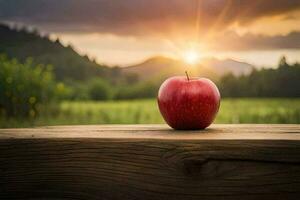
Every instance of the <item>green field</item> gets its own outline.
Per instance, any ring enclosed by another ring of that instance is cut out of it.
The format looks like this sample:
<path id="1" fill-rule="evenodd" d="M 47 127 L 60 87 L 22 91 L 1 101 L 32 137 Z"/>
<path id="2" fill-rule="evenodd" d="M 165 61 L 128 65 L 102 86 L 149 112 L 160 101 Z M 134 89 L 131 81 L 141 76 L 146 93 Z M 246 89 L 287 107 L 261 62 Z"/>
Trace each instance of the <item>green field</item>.
<path id="1" fill-rule="evenodd" d="M 156 100 L 151 99 L 149 100 L 117 101 L 103 102 L 63 102 L 60 104 L 58 109 L 43 114 L 36 119 L 31 121 L 27 120 L 1 119 L 0 126 L 3 127 L 22 127 L 35 126 L 54 125 L 77 124 L 125 124 L 154 123 L 164 123 L 164 122 L 157 108 Z M 300 124 L 300 99 L 222 99 L 221 106 L 219 113 L 215 122 L 218 123 L 291 123 Z"/>

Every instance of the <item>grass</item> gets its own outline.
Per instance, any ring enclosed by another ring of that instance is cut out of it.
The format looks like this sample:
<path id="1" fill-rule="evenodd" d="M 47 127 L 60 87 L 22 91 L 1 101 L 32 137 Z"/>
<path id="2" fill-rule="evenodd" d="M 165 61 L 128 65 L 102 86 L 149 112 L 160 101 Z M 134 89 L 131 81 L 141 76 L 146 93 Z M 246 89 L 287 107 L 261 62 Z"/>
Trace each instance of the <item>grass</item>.
<path id="1" fill-rule="evenodd" d="M 34 120 L 26 120 L 4 119 L 0 119 L 0 127 L 23 127 L 34 126 L 76 124 L 125 124 L 154 123 L 164 123 L 157 107 L 156 100 L 151 99 L 149 100 L 117 101 L 101 102 L 93 102 L 89 101 L 85 102 L 63 102 L 60 104 L 58 109 L 47 113 Z M 217 123 L 291 123 L 300 124 L 300 99 L 241 99 L 223 99 L 221 105 L 219 113 L 215 121 Z"/>

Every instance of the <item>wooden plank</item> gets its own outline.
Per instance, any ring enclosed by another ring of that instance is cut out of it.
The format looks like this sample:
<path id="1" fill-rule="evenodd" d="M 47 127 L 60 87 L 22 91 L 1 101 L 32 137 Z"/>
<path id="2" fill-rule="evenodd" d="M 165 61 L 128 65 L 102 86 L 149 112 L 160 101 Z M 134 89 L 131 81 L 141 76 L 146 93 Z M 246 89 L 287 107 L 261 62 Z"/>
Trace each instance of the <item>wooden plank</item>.
<path id="1" fill-rule="evenodd" d="M 68 126 L 44 127 L 29 129 L 0 129 L 0 199 L 168 199 L 300 199 L 300 125 L 214 125 L 203 131 L 174 131 L 163 125 L 109 126 Z"/>
<path id="2" fill-rule="evenodd" d="M 166 139 L 179 140 L 202 139 L 200 140 L 214 139 L 218 140 L 223 139 L 260 139 L 287 140 L 300 140 L 300 134 L 299 125 L 246 125 L 240 124 L 238 125 L 213 125 L 207 129 L 195 131 L 174 131 L 166 125 L 108 125 L 94 126 L 96 125 L 88 126 L 58 126 L 34 128 L 12 129 L 0 129 L 0 139 L 15 138 L 71 138 L 101 138 L 146 139 L 157 139 L 161 140 Z"/>

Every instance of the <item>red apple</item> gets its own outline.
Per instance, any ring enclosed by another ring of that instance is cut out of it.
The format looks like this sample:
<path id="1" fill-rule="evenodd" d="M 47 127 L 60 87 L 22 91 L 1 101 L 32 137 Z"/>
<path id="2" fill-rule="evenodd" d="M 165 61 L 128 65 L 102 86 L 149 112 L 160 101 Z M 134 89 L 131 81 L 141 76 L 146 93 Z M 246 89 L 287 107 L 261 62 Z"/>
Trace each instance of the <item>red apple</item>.
<path id="1" fill-rule="evenodd" d="M 214 83 L 210 80 L 206 78 L 195 78 L 191 79 L 187 76 L 176 76 L 168 79 L 161 85 L 158 94 L 158 103 L 160 111 L 167 124 L 171 126 L 172 128 L 182 130 L 187 130 L 204 129 L 210 125 L 213 121 L 219 109 L 220 101 L 220 94 L 218 89 Z"/>

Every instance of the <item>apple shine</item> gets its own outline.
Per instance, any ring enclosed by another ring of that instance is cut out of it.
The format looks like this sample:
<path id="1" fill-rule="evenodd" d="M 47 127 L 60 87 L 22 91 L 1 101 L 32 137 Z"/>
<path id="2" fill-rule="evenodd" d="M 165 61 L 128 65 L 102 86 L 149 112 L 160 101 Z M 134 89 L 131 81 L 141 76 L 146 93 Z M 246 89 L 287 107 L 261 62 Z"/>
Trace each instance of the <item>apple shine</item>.
<path id="1" fill-rule="evenodd" d="M 158 105 L 161 113 L 168 125 L 175 129 L 182 130 L 189 130 L 204 129 L 210 125 L 214 120 L 219 109 L 220 103 L 220 94 L 218 89 L 214 83 L 210 80 L 205 78 L 197 78 L 190 79 L 184 76 L 176 76 L 168 79 L 162 84 L 159 90 L 158 97 Z"/>

